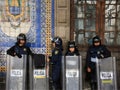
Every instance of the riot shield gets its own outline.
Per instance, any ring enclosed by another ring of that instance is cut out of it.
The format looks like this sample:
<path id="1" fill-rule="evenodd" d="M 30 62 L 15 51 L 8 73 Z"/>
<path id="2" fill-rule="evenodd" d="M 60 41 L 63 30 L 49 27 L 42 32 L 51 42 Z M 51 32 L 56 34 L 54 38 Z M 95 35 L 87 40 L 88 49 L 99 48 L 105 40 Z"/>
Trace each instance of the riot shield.
<path id="1" fill-rule="evenodd" d="M 116 62 L 115 57 L 111 57 L 103 59 L 98 59 L 96 66 L 97 64 L 97 76 L 98 86 L 98 90 L 117 90 L 116 75 Z"/>
<path id="2" fill-rule="evenodd" d="M 63 90 L 82 90 L 82 65 L 81 56 L 66 56 L 64 57 L 63 55 L 62 63 L 63 77 Z"/>
<path id="3" fill-rule="evenodd" d="M 27 56 L 25 55 L 22 56 L 22 58 L 14 57 L 7 55 L 7 76 L 6 80 L 7 78 L 6 82 L 7 80 L 6 85 L 6 90 L 25 90 L 25 85 L 26 75 L 25 77 L 26 71 L 26 64 Z"/>
<path id="4" fill-rule="evenodd" d="M 39 54 L 37 56 L 37 54 L 33 56 L 33 63 L 34 61 L 33 70 L 33 90 L 48 90 L 49 88 L 49 86 L 47 74 L 47 68 L 46 59 L 45 55 Z"/>

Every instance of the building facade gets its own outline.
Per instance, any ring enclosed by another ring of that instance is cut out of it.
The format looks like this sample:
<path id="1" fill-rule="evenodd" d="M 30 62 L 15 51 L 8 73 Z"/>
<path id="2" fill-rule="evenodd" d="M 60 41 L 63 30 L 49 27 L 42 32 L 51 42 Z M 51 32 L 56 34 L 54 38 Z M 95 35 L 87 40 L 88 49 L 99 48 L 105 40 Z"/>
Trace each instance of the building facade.
<path id="1" fill-rule="evenodd" d="M 86 55 L 86 51 L 88 47 L 92 42 L 92 40 L 91 40 L 93 36 L 98 35 L 100 36 L 103 44 L 105 44 L 112 53 L 112 56 L 115 56 L 117 60 L 117 76 L 118 88 L 120 88 L 120 77 L 119 79 L 120 73 L 119 67 L 120 61 L 120 55 L 119 57 L 120 49 L 120 29 L 119 25 L 120 21 L 120 1 L 118 0 L 56 0 L 55 14 L 55 34 L 56 36 L 60 36 L 63 38 L 65 45 L 68 40 L 75 40 L 79 48 L 80 54 L 82 55 L 83 61 L 83 69 L 84 67 L 84 66 Z M 84 87 L 85 89 L 87 86 L 86 82 L 83 79 Z M 85 72 L 84 70 L 82 71 Z"/>
<path id="2" fill-rule="evenodd" d="M 80 54 L 82 55 L 83 59 L 83 63 L 85 63 L 86 50 L 91 43 L 91 40 L 93 36 L 98 35 L 100 36 L 103 44 L 107 45 L 111 52 L 112 52 L 112 56 L 115 56 L 117 60 L 117 74 L 118 78 L 120 75 L 119 71 L 120 57 L 119 52 L 120 54 L 120 1 L 118 0 L 0 0 L 0 50 L 0 54 L 2 55 L 6 54 L 6 50 L 13 45 L 16 41 L 16 36 L 20 33 L 25 33 L 27 37 L 28 42 L 27 43 L 31 48 L 34 53 L 50 54 L 51 48 L 50 49 L 51 43 L 51 39 L 55 36 L 59 36 L 63 39 L 64 45 L 64 52 L 66 47 L 66 43 L 70 40 L 75 40 L 79 48 Z M 2 63 L 0 67 L 1 72 L 5 72 L 5 63 Z M 120 82 L 119 77 L 118 79 L 118 85 Z M 83 82 L 85 82 L 84 79 Z"/>

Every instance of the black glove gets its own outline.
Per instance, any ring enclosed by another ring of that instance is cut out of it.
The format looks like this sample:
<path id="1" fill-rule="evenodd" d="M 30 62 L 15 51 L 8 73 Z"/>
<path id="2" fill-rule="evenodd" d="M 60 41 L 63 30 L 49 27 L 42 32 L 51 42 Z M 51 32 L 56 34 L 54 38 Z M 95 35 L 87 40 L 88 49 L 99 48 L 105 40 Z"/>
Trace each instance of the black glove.
<path id="1" fill-rule="evenodd" d="M 18 56 L 18 58 L 22 58 L 22 55 L 18 53 L 16 53 L 16 56 Z"/>

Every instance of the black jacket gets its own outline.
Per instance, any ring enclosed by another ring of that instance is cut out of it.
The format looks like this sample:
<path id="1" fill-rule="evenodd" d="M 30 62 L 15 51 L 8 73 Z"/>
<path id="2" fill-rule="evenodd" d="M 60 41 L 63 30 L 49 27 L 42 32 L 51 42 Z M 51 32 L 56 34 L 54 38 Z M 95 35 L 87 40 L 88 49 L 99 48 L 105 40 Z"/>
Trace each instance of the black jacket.
<path id="1" fill-rule="evenodd" d="M 17 43 L 9 49 L 7 50 L 7 54 L 13 56 L 18 56 L 19 58 L 23 57 L 21 56 L 22 54 L 31 55 L 32 53 L 30 49 L 30 48 L 25 45 L 23 46 L 19 46 Z"/>
<path id="2" fill-rule="evenodd" d="M 51 62 L 52 63 L 56 65 L 58 65 L 58 67 L 61 66 L 62 54 L 62 50 L 58 48 L 54 48 L 52 51 Z"/>
<path id="3" fill-rule="evenodd" d="M 93 46 L 90 46 L 87 52 L 86 63 L 87 63 L 87 67 L 88 67 L 92 68 L 96 66 L 94 65 L 95 63 L 91 61 L 91 58 L 96 58 L 100 59 L 110 57 L 111 56 L 111 52 L 107 49 L 105 45 L 101 45 L 96 47 L 97 46 L 91 45 Z"/>
<path id="4" fill-rule="evenodd" d="M 66 52 L 65 56 L 79 56 L 80 55 L 78 51 L 73 52 L 67 51 L 69 52 Z"/>
<path id="5" fill-rule="evenodd" d="M 111 52 L 105 47 L 107 46 L 102 45 L 95 47 L 97 46 L 91 45 L 93 46 L 90 46 L 87 52 L 86 63 L 86 78 L 87 82 L 89 80 L 95 81 L 95 83 L 97 79 L 96 70 L 96 61 L 95 63 L 92 59 L 91 61 L 91 58 L 96 58 L 100 59 L 110 57 L 111 56 Z M 88 66 L 91 70 L 91 72 L 87 72 L 87 70 Z"/>
<path id="6" fill-rule="evenodd" d="M 70 52 L 69 47 L 66 53 L 65 52 L 65 56 L 79 56 L 80 54 L 77 48 L 75 46 L 75 51 L 74 52 Z"/>

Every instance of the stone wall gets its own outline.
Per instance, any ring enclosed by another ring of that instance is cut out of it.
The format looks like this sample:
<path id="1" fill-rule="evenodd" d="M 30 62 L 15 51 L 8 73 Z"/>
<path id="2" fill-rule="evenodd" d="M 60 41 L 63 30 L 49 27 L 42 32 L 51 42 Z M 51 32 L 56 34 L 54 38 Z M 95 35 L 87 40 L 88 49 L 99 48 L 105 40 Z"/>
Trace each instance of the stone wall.
<path id="1" fill-rule="evenodd" d="M 66 44 L 66 43 L 70 38 L 70 0 L 55 0 L 55 36 L 60 36 L 62 38 L 64 42 L 64 47 Z"/>

